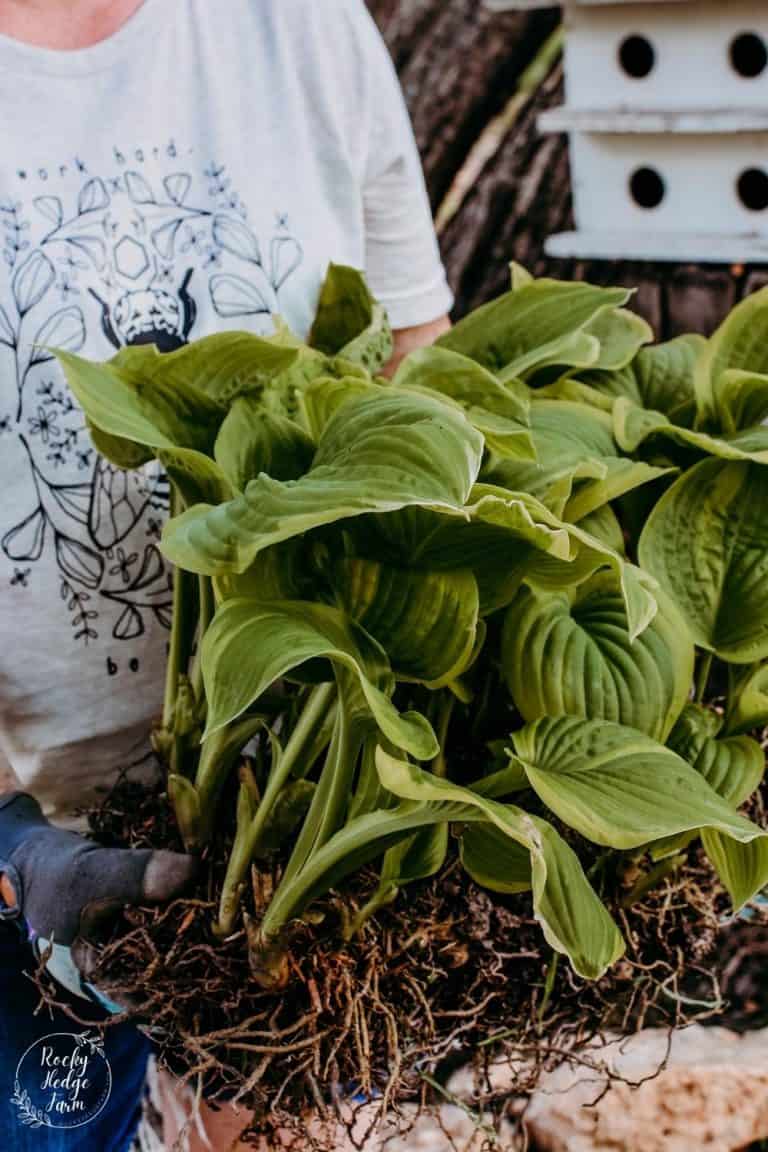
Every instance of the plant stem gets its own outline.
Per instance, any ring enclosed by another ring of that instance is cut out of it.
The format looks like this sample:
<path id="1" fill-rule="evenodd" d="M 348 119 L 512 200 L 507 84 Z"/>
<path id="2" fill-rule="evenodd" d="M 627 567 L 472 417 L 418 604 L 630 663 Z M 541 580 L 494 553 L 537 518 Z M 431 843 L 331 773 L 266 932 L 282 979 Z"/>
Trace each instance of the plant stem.
<path id="1" fill-rule="evenodd" d="M 247 716 L 214 733 L 203 743 L 194 783 L 198 798 L 199 814 L 197 837 L 200 844 L 206 843 L 211 837 L 219 795 L 243 748 L 263 726 L 265 720 L 260 716 Z"/>
<path id="2" fill-rule="evenodd" d="M 543 1023 L 544 1017 L 549 1006 L 554 988 L 560 956 L 556 951 L 553 951 L 548 965 L 547 970 L 544 988 L 544 994 L 537 1015 L 537 1021 L 540 1028 Z"/>
<path id="3" fill-rule="evenodd" d="M 181 569 L 174 569 L 173 582 L 172 615 L 170 640 L 166 671 L 164 701 L 162 720 L 163 728 L 168 731 L 172 730 L 181 666 L 182 640 L 181 633 L 182 626 L 183 580 Z"/>
<path id="4" fill-rule="evenodd" d="M 442 695 L 437 710 L 436 733 L 440 748 L 437 755 L 430 765 L 430 772 L 444 780 L 448 773 L 448 766 L 445 752 L 449 727 L 456 700 L 455 696 L 450 691 L 445 691 Z"/>
<path id="5" fill-rule="evenodd" d="M 300 872 L 287 881 L 283 879 L 271 902 L 260 927 L 262 939 L 266 943 L 275 939 L 288 921 L 301 912 L 313 898 L 337 882 L 401 840 L 427 826 L 446 822 L 463 816 L 468 810 L 456 804 L 454 813 L 449 806 L 404 802 L 395 808 L 378 810 L 361 816 L 346 825 L 315 851 Z M 476 818 L 469 810 L 468 819 Z"/>
<path id="6" fill-rule="evenodd" d="M 359 933 L 365 923 L 370 919 L 383 907 L 393 902 L 398 896 L 400 889 L 397 883 L 380 884 L 373 894 L 353 916 L 349 917 L 343 928 L 342 935 L 345 940 L 351 940 Z M 396 850 L 396 846 L 388 851 Z"/>
<path id="7" fill-rule="evenodd" d="M 713 653 L 709 652 L 704 652 L 701 658 L 697 674 L 695 699 L 696 703 L 703 703 L 711 671 L 713 659 Z"/>
<path id="8" fill-rule="evenodd" d="M 276 800 L 313 737 L 316 730 L 323 722 L 334 697 L 335 687 L 332 683 L 320 685 L 314 689 L 293 731 L 277 764 L 273 766 L 260 804 L 251 823 L 248 833 L 248 843 L 251 857 L 255 854 L 260 838 L 267 823 Z"/>
<path id="9" fill-rule="evenodd" d="M 349 801 L 353 774 L 360 743 L 353 742 L 344 684 L 343 673 L 338 682 L 338 701 L 333 731 L 320 778 L 308 813 L 285 870 L 281 884 L 286 883 L 299 873 L 317 848 L 321 847 L 335 832 L 340 821 L 340 814 Z"/>
<path id="10" fill-rule="evenodd" d="M 215 604 L 211 577 L 200 575 L 198 579 L 198 596 L 199 606 L 197 636 L 197 649 L 192 663 L 191 678 L 195 698 L 200 708 L 202 723 L 205 709 L 205 698 L 202 668 L 202 642 L 208 627 L 212 620 L 215 612 Z"/>
<path id="11" fill-rule="evenodd" d="M 630 908 L 639 901 L 649 892 L 656 888 L 666 877 L 673 874 L 685 860 L 685 853 L 673 856 L 661 861 L 655 865 L 646 873 L 641 875 L 635 883 L 629 893 L 622 898 L 621 907 L 626 909 Z"/>
<path id="12" fill-rule="evenodd" d="M 334 698 L 335 688 L 334 683 L 325 683 L 314 688 L 290 737 L 281 756 L 273 766 L 261 801 L 250 823 L 239 825 L 229 860 L 220 902 L 218 932 L 226 935 L 231 931 L 237 912 L 240 885 L 255 854 L 277 798 L 290 777 L 305 750 L 311 743 L 317 730 L 323 723 Z"/>
<path id="13" fill-rule="evenodd" d="M 195 628 L 194 611 L 190 602 L 190 574 L 177 567 L 173 571 L 172 616 L 169 649 L 166 671 L 162 723 L 163 728 L 169 735 L 173 730 L 180 675 L 186 673 Z M 172 484 L 170 513 L 172 518 L 183 509 L 183 498 Z"/>

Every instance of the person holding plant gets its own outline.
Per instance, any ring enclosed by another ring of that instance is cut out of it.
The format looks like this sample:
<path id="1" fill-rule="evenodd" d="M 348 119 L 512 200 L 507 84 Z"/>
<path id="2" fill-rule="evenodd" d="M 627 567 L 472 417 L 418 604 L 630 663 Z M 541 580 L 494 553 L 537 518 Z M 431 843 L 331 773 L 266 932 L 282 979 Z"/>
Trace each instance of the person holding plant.
<path id="1" fill-rule="evenodd" d="M 156 544 L 168 504 L 167 482 L 158 469 L 125 474 L 105 461 L 52 356 L 54 347 L 103 359 L 144 343 L 169 352 L 200 336 L 223 330 L 272 331 L 276 317 L 305 336 L 329 260 L 363 268 L 395 331 L 395 361 L 445 331 L 452 300 L 440 259 L 414 139 L 392 65 L 362 0 L 233 0 L 224 8 L 193 0 L 0 0 L 0 91 L 4 121 L 0 184 L 0 471 L 3 487 L 0 521 L 0 936 L 3 970 L 0 998 L 0 1145 L 17 1149 L 126 1149 L 135 1133 L 149 1044 L 128 1024 L 106 1030 L 106 1050 L 114 1073 L 110 1100 L 89 1122 L 70 1128 L 24 1125 L 13 1097 L 17 1064 L 29 1046 L 48 1033 L 77 1028 L 66 1016 L 33 1015 L 37 995 L 25 972 L 35 966 L 31 939 L 52 945 L 50 968 L 69 988 L 77 1015 L 99 1020 L 98 991 L 84 984 L 79 972 L 100 922 L 125 904 L 168 900 L 185 888 L 195 867 L 187 856 L 100 848 L 85 840 L 76 814 L 109 788 L 119 769 L 146 759 L 145 737 L 161 699 L 172 575 Z"/>

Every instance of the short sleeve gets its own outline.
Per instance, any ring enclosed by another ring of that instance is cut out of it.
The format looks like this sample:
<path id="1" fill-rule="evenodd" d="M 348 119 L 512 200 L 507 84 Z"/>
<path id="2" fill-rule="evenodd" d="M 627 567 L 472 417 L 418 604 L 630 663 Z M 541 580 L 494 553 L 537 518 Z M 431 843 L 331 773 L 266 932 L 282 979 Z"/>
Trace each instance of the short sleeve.
<path id="1" fill-rule="evenodd" d="M 363 191 L 366 273 L 371 290 L 386 308 L 393 328 L 404 328 L 430 322 L 449 312 L 454 302 L 441 259 L 421 163 L 399 81 L 387 49 L 372 19 L 365 9 L 362 0 L 357 0 L 361 25 L 359 32 L 364 52 L 363 63 L 369 98 L 367 104 L 370 119 Z"/>

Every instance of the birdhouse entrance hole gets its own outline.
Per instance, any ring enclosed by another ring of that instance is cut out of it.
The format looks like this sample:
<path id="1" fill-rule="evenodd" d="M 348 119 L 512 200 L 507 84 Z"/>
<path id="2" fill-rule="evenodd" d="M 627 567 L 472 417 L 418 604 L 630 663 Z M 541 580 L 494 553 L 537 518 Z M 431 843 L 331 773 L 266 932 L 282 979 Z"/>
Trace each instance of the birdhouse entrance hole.
<path id="1" fill-rule="evenodd" d="M 629 76 L 636 79 L 643 79 L 650 75 L 656 62 L 656 53 L 653 45 L 649 39 L 643 35 L 635 34 L 624 39 L 619 48 L 619 62 L 624 72 Z"/>
<path id="2" fill-rule="evenodd" d="M 666 189 L 664 181 L 660 173 L 653 167 L 641 167 L 634 172 L 630 179 L 630 191 L 633 199 L 638 206 L 647 209 L 657 208 L 663 201 Z"/>
<path id="3" fill-rule="evenodd" d="M 735 72 L 740 76 L 750 79 L 756 78 L 762 74 L 768 66 L 768 47 L 764 39 L 759 35 L 753 32 L 747 32 L 739 35 L 731 42 L 730 51 L 731 64 Z"/>
<path id="4" fill-rule="evenodd" d="M 751 168 L 744 171 L 738 179 L 737 187 L 739 196 L 744 206 L 751 211 L 760 212 L 768 210 L 768 172 L 758 168 Z"/>

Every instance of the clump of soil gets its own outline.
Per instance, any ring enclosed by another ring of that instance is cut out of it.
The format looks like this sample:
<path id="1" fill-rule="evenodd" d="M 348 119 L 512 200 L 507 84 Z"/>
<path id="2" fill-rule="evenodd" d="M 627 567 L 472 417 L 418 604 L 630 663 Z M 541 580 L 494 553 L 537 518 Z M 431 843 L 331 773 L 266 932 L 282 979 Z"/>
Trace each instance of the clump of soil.
<path id="1" fill-rule="evenodd" d="M 734 925 L 723 922 L 729 906 L 708 865 L 693 848 L 686 864 L 629 907 L 621 907 L 630 888 L 604 889 L 627 940 L 627 955 L 598 983 L 583 982 L 547 948 L 527 897 L 501 897 L 479 889 L 453 861 L 435 879 L 413 885 L 347 942 L 342 933 L 350 913 L 370 896 L 377 880 L 373 872 L 360 873 L 343 893 L 312 908 L 312 916 L 295 925 L 291 940 L 289 985 L 280 992 L 263 991 L 250 972 L 245 926 L 223 941 L 212 932 L 226 845 L 215 845 L 192 894 L 161 909 L 129 909 L 101 952 L 96 984 L 131 1009 L 138 1023 L 157 1043 L 161 1059 L 213 1101 L 236 1098 L 256 1113 L 255 1132 L 295 1129 L 308 1109 L 332 1109 L 342 1100 L 376 1101 L 392 1116 L 406 1104 L 421 1106 L 447 1095 L 446 1082 L 456 1066 L 471 1064 L 475 1072 L 475 1109 L 514 1126 L 541 1073 L 601 1034 L 706 1020 L 746 1028 L 768 1024 L 768 988 L 760 976 L 768 949 L 768 915 Z M 101 842 L 137 846 L 180 847 L 168 799 L 162 791 L 124 782 L 91 820 Z M 244 905 L 255 919 L 277 880 L 276 871 L 254 870 Z M 514 1100 L 509 1092 L 489 1070 L 503 1060 L 513 1069 Z"/>

